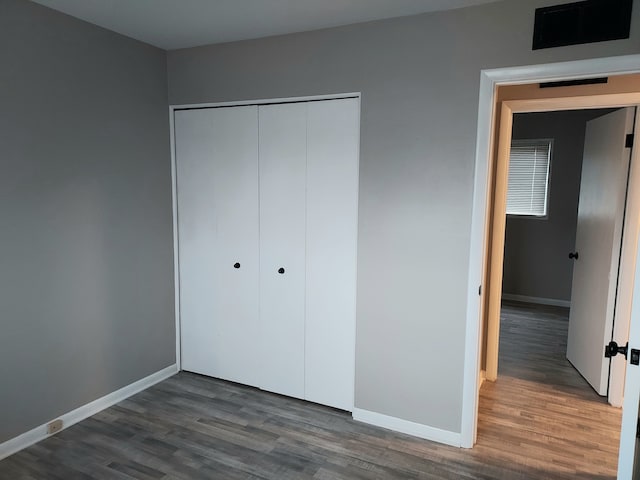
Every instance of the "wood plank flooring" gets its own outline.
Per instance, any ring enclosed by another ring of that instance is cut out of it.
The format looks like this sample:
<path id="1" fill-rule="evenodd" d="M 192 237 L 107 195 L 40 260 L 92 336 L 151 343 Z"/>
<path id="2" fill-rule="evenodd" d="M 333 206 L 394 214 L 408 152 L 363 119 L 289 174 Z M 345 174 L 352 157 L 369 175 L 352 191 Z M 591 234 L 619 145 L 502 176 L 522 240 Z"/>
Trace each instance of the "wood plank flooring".
<path id="1" fill-rule="evenodd" d="M 620 412 L 605 405 L 564 361 L 563 342 L 566 337 L 566 314 L 556 310 L 535 310 L 515 306 L 506 308 L 502 329 L 500 377 L 496 384 L 485 383 L 481 391 L 479 443 L 472 451 L 450 447 L 354 422 L 347 413 L 222 381 L 183 372 L 131 398 L 0 462 L 0 480 L 65 479 L 275 479 L 357 480 L 362 479 L 478 479 L 492 480 L 545 479 L 614 479 Z M 520 339 L 529 334 L 536 338 L 535 348 L 524 345 Z M 551 351 L 560 365 L 548 356 Z"/>
<path id="2" fill-rule="evenodd" d="M 573 478 L 616 479 L 621 410 L 608 405 L 605 398 L 599 397 L 565 358 L 569 310 L 565 308 L 538 306 L 504 302 L 501 313 L 501 330 L 498 381 L 483 383 L 480 398 L 478 442 L 476 449 L 490 457 L 533 467 L 548 472 L 550 478 Z"/>

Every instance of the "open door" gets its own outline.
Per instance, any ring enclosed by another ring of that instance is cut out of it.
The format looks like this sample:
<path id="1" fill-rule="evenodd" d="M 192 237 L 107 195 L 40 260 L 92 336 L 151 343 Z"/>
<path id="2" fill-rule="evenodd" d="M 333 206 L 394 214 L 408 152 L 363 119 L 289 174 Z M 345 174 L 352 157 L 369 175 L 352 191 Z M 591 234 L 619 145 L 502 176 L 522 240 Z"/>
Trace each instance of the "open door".
<path id="1" fill-rule="evenodd" d="M 637 356 L 640 349 L 640 262 L 638 262 L 638 232 L 640 227 L 637 223 L 638 211 L 637 205 L 640 201 L 640 189 L 639 156 L 637 150 L 633 153 L 629 184 L 628 216 L 633 218 L 627 219 L 625 231 L 625 241 L 629 240 L 631 231 L 635 236 L 632 240 L 637 248 L 623 249 L 623 255 L 621 269 L 623 275 L 626 267 L 628 281 L 633 285 L 633 289 L 629 292 L 628 307 L 629 316 L 628 339 L 628 352 L 626 360 L 622 355 L 616 355 L 612 360 L 620 362 L 626 369 L 624 376 L 624 395 L 622 403 L 623 407 L 617 478 L 621 480 L 640 480 L 640 440 L 638 436 L 640 420 L 640 368 Z M 637 110 L 634 135 L 636 139 L 640 137 L 640 109 Z M 628 258 L 623 257 L 625 252 L 629 252 Z"/>
<path id="2" fill-rule="evenodd" d="M 612 340 L 617 292 L 627 187 L 631 149 L 626 146 L 626 136 L 633 132 L 635 107 L 621 109 L 593 120 L 587 123 L 581 181 L 575 249 L 570 255 L 574 260 L 571 306 L 567 344 L 567 358 L 601 397 L 608 395 L 610 359 L 604 357 L 604 346 Z M 623 366 L 617 373 L 622 377 L 625 371 Z"/>
<path id="3" fill-rule="evenodd" d="M 636 281 L 634 285 L 629 334 L 628 355 L 625 379 L 622 421 L 618 466 L 618 480 L 640 480 L 640 441 L 637 437 L 639 418 L 640 382 L 640 367 L 638 363 L 640 352 L 640 281 Z M 633 258 L 635 265 L 635 278 L 640 280 L 640 262 Z"/>

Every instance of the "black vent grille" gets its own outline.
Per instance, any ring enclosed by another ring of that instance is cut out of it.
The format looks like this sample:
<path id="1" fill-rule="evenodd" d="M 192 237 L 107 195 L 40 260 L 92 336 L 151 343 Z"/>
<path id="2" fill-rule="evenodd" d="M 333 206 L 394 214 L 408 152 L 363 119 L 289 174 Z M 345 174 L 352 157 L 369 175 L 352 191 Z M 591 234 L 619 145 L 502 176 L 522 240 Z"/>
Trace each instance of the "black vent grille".
<path id="1" fill-rule="evenodd" d="M 605 41 L 629 38 L 633 0 L 589 0 L 536 9 L 533 42 L 533 50 L 540 49 Z"/>

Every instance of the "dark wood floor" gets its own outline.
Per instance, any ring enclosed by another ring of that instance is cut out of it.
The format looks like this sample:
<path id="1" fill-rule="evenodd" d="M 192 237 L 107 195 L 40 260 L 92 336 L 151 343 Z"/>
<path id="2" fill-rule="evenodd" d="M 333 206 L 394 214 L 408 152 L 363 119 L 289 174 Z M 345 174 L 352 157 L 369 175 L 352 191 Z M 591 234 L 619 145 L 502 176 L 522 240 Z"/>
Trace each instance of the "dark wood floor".
<path id="1" fill-rule="evenodd" d="M 481 391 L 479 443 L 473 450 L 453 448 L 354 422 L 347 413 L 188 373 L 179 374 L 44 441 L 0 462 L 0 479 L 227 479 L 318 479 L 480 479 L 491 480 L 546 479 L 613 479 L 620 415 L 597 398 L 570 367 L 558 367 L 542 349 L 550 349 L 561 363 L 567 321 L 563 312 L 542 310 L 534 315 L 519 307 L 506 307 L 502 333 L 501 376 L 495 384 L 485 383 Z M 537 347 L 524 347 L 519 339 L 533 334 Z"/>

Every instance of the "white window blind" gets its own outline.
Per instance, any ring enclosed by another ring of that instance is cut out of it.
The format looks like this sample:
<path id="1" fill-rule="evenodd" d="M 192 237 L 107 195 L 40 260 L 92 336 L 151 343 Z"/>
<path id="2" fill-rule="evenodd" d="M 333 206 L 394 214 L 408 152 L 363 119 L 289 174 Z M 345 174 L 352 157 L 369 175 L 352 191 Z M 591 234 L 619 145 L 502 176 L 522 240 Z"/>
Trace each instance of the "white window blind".
<path id="1" fill-rule="evenodd" d="M 547 216 L 548 191 L 551 150 L 551 140 L 526 140 L 524 141 L 513 141 L 511 148 L 508 183 L 507 210 L 508 215 Z"/>

